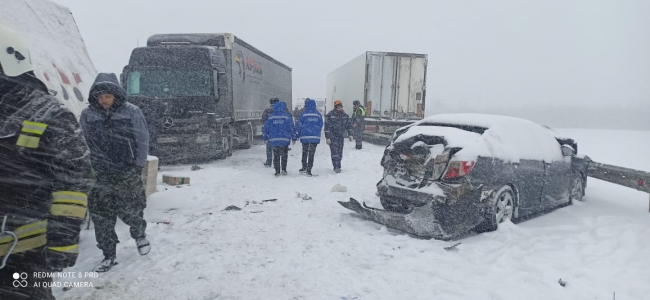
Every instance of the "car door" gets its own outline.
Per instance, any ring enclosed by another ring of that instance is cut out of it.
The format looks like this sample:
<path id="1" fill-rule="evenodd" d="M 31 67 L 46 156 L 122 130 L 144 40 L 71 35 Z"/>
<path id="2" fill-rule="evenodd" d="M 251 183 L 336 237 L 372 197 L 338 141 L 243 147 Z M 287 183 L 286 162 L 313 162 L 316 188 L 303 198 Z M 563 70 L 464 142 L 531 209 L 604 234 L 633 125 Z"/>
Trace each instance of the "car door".
<path id="1" fill-rule="evenodd" d="M 518 163 L 513 164 L 515 172 L 516 178 L 515 180 L 519 194 L 519 216 L 522 216 L 534 213 L 542 209 L 541 204 L 542 206 L 541 198 L 544 186 L 545 170 L 544 162 L 540 160 L 522 160 Z"/>

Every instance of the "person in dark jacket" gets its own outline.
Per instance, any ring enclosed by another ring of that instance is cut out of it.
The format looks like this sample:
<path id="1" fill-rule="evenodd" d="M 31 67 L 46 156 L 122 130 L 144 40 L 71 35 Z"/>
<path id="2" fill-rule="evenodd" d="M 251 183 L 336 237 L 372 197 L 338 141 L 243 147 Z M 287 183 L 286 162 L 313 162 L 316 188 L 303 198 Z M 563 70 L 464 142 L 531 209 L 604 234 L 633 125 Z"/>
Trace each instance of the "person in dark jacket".
<path id="1" fill-rule="evenodd" d="M 294 109 L 293 114 L 293 116 L 296 122 L 297 122 L 301 114 L 304 109 L 305 108 L 300 109 L 296 106 Z"/>
<path id="2" fill-rule="evenodd" d="M 147 158 L 149 143 L 149 135 L 144 117 L 140 109 L 127 101 L 125 92 L 120 85 L 115 74 L 99 73 L 91 88 L 89 98 L 89 106 L 81 113 L 81 123 L 85 137 L 90 149 L 92 164 L 97 176 L 97 182 L 89 197 L 89 207 L 92 219 L 95 224 L 95 234 L 99 249 L 103 251 L 104 259 L 94 270 L 100 272 L 108 271 L 116 262 L 116 245 L 119 241 L 115 231 L 117 216 L 130 227 L 131 237 L 135 240 L 139 253 L 145 256 L 151 248 L 145 234 L 146 222 L 142 213 L 146 205 L 146 198 L 141 176 Z"/>
<path id="3" fill-rule="evenodd" d="M 294 123 L 291 114 L 287 112 L 286 104 L 283 102 L 277 102 L 274 106 L 274 112 L 270 114 L 264 125 L 264 131 L 262 136 L 262 140 L 273 149 L 273 165 L 275 169 L 275 176 L 279 176 L 281 171 L 283 175 L 287 175 L 286 166 L 287 168 L 288 151 L 288 147 L 294 134 Z"/>
<path id="4" fill-rule="evenodd" d="M 34 277 L 35 272 L 58 272 L 75 265 L 78 255 L 79 234 L 87 209 L 87 195 L 94 181 L 88 149 L 75 115 L 54 97 L 48 94 L 45 85 L 35 77 L 29 60 L 21 60 L 12 55 L 0 55 L 0 227 L 0 299 L 25 300 L 52 300 L 52 277 Z M 11 49 L 26 56 L 29 51 L 5 28 L 0 25 L 0 49 Z"/>
<path id="5" fill-rule="evenodd" d="M 353 140 L 352 135 L 353 135 L 350 117 L 344 112 L 342 103 L 339 99 L 334 102 L 334 109 L 327 113 L 325 120 L 325 135 L 327 144 L 330 146 L 332 163 L 335 173 L 341 173 L 341 163 L 342 159 L 345 134 L 348 133 L 350 142 Z"/>
<path id="6" fill-rule="evenodd" d="M 279 98 L 273 98 L 269 99 L 270 107 L 264 110 L 261 118 L 262 124 L 265 124 L 269 116 L 269 115 L 273 113 L 273 107 L 275 103 L 279 102 Z M 271 167 L 272 163 L 273 156 L 272 152 L 272 148 L 267 142 L 266 147 L 266 160 L 264 164 L 264 166 L 269 167 Z"/>
<path id="7" fill-rule="evenodd" d="M 306 99 L 304 110 L 299 117 L 296 124 L 294 137 L 293 141 L 300 139 L 302 146 L 302 168 L 298 171 L 305 172 L 308 176 L 312 176 L 312 169 L 316 148 L 320 142 L 321 133 L 323 126 L 323 118 L 316 108 L 316 102 L 311 99 Z"/>
<path id="8" fill-rule="evenodd" d="M 366 113 L 365 108 L 361 105 L 359 100 L 353 100 L 353 111 L 351 119 L 352 121 L 352 125 L 354 133 L 354 139 L 356 143 L 356 149 L 362 149 L 362 142 L 365 129 L 365 117 Z"/>

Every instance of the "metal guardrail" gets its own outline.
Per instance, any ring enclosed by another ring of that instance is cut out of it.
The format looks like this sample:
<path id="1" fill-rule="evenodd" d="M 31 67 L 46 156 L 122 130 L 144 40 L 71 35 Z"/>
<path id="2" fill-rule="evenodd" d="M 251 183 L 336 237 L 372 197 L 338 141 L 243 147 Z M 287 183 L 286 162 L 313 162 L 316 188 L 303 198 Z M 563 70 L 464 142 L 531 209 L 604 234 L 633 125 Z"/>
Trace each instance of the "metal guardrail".
<path id="1" fill-rule="evenodd" d="M 643 171 L 611 165 L 595 162 L 590 162 L 588 170 L 588 176 L 630 188 L 645 192 L 650 194 L 650 172 Z M 650 211 L 650 196 L 649 198 L 649 213 Z"/>
<path id="2" fill-rule="evenodd" d="M 382 134 L 378 133 L 371 133 L 365 132 L 364 135 L 364 141 L 366 141 L 373 144 L 381 146 L 388 146 L 390 142 L 391 135 Z"/>

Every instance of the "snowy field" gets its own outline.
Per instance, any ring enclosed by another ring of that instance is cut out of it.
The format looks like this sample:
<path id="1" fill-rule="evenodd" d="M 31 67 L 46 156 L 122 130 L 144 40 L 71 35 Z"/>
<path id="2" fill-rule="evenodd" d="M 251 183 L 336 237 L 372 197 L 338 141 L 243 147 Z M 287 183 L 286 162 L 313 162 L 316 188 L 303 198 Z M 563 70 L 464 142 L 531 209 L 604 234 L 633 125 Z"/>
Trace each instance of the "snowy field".
<path id="1" fill-rule="evenodd" d="M 203 169 L 191 172 L 190 165 L 163 167 L 159 174 L 158 192 L 150 196 L 145 214 L 152 251 L 148 256 L 139 256 L 126 226 L 118 221 L 118 266 L 94 279 L 83 278 L 76 281 L 92 282 L 94 288 L 76 287 L 66 291 L 54 288 L 57 299 L 418 299 L 572 299 L 618 299 L 650 299 L 650 214 L 648 210 L 648 194 L 589 178 L 585 201 L 519 224 L 503 223 L 498 231 L 469 237 L 455 242 L 417 239 L 359 218 L 336 202 L 351 197 L 380 208 L 375 186 L 383 171 L 379 163 L 384 148 L 366 143 L 361 151 L 354 149 L 354 144 L 346 142 L 341 174 L 332 172 L 328 148 L 323 142 L 317 149 L 314 173 L 321 176 L 311 178 L 299 175 L 301 147 L 295 144 L 289 158 L 289 176 L 273 177 L 274 170 L 263 167 L 264 145 L 255 145 L 251 150 L 238 150 L 228 159 L 201 165 Z M 564 129 L 558 132 L 577 139 L 580 153 L 589 155 L 595 161 L 650 171 L 650 132 Z M 82 231 L 80 256 L 76 266 L 65 271 L 89 272 L 102 258 L 91 229 Z M 167 172 L 190 176 L 192 185 L 175 188 L 162 183 L 162 174 Z M 347 186 L 347 193 L 330 193 L 335 184 Z M 240 207 L 241 211 L 222 211 L 231 204 Z M 310 195 L 311 201 L 298 198 L 296 192 Z M 443 249 L 461 241 L 455 252 Z M 563 288 L 559 279 L 567 283 Z"/>

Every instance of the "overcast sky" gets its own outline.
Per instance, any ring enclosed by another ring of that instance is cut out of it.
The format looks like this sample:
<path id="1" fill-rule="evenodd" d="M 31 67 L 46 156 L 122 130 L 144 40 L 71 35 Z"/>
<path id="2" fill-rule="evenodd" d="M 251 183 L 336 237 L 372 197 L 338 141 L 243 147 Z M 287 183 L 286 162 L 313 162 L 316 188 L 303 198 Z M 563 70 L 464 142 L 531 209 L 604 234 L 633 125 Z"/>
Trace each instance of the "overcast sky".
<path id="1" fill-rule="evenodd" d="M 557 110 L 575 110 L 568 117 L 582 114 L 580 107 L 597 108 L 613 122 L 610 127 L 650 128 L 650 0 L 584 0 L 580 1 L 550 0 L 541 1 L 507 0 L 486 1 L 386 0 L 360 1 L 346 0 L 308 1 L 292 0 L 239 0 L 235 1 L 207 0 L 53 0 L 71 9 L 98 71 L 120 73 L 134 47 L 146 45 L 146 38 L 155 33 L 214 32 L 231 32 L 266 53 L 293 68 L 293 97 L 325 97 L 326 74 L 365 51 L 411 52 L 429 54 L 427 86 L 427 114 L 460 111 L 500 113 L 523 116 L 532 115 L 534 120 L 554 126 L 582 127 L 574 122 L 562 122 L 563 117 L 541 118 L 535 111 L 548 113 Z M 596 109 L 589 118 L 597 124 L 603 122 Z M 628 126 L 621 120 L 635 120 Z"/>

